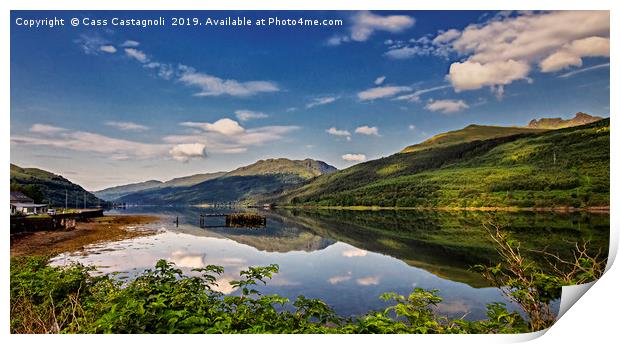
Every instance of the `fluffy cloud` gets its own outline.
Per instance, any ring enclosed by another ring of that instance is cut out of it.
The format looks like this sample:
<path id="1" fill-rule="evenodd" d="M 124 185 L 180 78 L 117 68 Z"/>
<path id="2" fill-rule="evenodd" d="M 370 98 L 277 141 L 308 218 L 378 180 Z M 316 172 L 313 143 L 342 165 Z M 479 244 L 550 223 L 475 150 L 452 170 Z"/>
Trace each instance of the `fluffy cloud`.
<path id="1" fill-rule="evenodd" d="M 124 51 L 127 56 L 137 60 L 137 61 L 141 63 L 145 63 L 149 62 L 149 60 L 145 53 L 137 49 L 133 48 L 125 48 Z"/>
<path id="2" fill-rule="evenodd" d="M 351 18 L 352 24 L 350 28 L 350 35 L 336 35 L 331 37 L 326 43 L 333 46 L 352 41 L 360 42 L 367 41 L 375 31 L 384 31 L 394 33 L 399 33 L 411 27 L 415 24 L 415 18 L 405 15 L 395 15 L 383 16 L 372 13 L 368 11 L 359 11 Z"/>
<path id="3" fill-rule="evenodd" d="M 238 119 L 243 122 L 248 121 L 254 119 L 260 119 L 269 117 L 268 115 L 262 112 L 259 112 L 247 110 L 238 110 L 234 112 L 236 113 L 235 114 Z"/>
<path id="4" fill-rule="evenodd" d="M 368 100 L 373 100 L 382 98 L 391 97 L 399 93 L 411 91 L 412 89 L 406 86 L 379 86 L 362 91 L 357 94 L 359 100 L 365 101 Z"/>
<path id="5" fill-rule="evenodd" d="M 362 126 L 355 129 L 355 133 L 365 135 L 372 135 L 379 136 L 378 128 L 376 127 Z"/>
<path id="6" fill-rule="evenodd" d="M 548 57 L 541 61 L 539 65 L 542 72 L 553 72 L 572 66 L 582 67 L 582 57 L 587 57 L 600 56 L 609 57 L 610 51 L 610 42 L 608 38 L 596 37 L 590 37 L 583 39 L 574 41 L 566 45 L 560 50 L 548 56 Z"/>
<path id="7" fill-rule="evenodd" d="M 448 77 L 447 77 L 456 91 L 479 89 L 484 86 L 501 86 L 509 84 L 516 80 L 527 79 L 531 68 L 527 62 L 511 60 L 505 61 L 498 61 L 483 63 L 468 60 L 466 61 L 453 63 L 450 67 Z"/>
<path id="8" fill-rule="evenodd" d="M 314 98 L 310 103 L 306 104 L 306 108 L 312 108 L 318 106 L 329 104 L 334 102 L 339 98 L 337 97 L 328 96 L 326 97 L 322 97 Z"/>
<path id="9" fill-rule="evenodd" d="M 376 78 L 374 82 L 375 85 L 379 85 L 384 84 L 382 83 L 386 80 L 386 76 L 380 76 Z"/>
<path id="10" fill-rule="evenodd" d="M 395 15 L 383 16 L 374 14 L 368 11 L 363 11 L 356 14 L 353 18 L 353 24 L 351 28 L 351 39 L 355 41 L 365 41 L 376 31 L 385 31 L 393 33 L 399 33 L 411 27 L 415 24 L 415 19 L 409 16 L 403 15 Z"/>
<path id="11" fill-rule="evenodd" d="M 300 128 L 296 126 L 267 126 L 249 129 L 244 128 L 237 122 L 228 118 L 224 118 L 212 123 L 206 122 L 183 122 L 179 125 L 195 128 L 199 130 L 186 135 L 171 135 L 164 137 L 164 141 L 171 144 L 194 143 L 201 143 L 205 145 L 209 153 L 241 153 L 246 152 L 249 146 L 259 146 L 267 143 L 284 139 L 287 134 Z"/>
<path id="12" fill-rule="evenodd" d="M 182 122 L 181 125 L 191 127 L 199 128 L 205 131 L 218 133 L 227 136 L 243 134 L 245 130 L 238 122 L 228 118 L 224 118 L 218 120 L 213 123 L 203 122 Z"/>
<path id="13" fill-rule="evenodd" d="M 461 32 L 455 29 L 451 29 L 446 31 L 445 31 L 438 34 L 432 41 L 432 43 L 437 44 L 443 44 L 451 42 L 461 36 Z"/>
<path id="14" fill-rule="evenodd" d="M 350 153 L 342 155 L 342 159 L 349 162 L 362 162 L 366 160 L 366 155 L 364 154 L 355 154 Z"/>
<path id="15" fill-rule="evenodd" d="M 189 143 L 187 144 L 179 144 L 172 147 L 169 152 L 173 159 L 178 160 L 176 161 L 186 162 L 194 158 L 201 158 L 206 157 L 206 145 L 199 143 Z"/>
<path id="16" fill-rule="evenodd" d="M 112 45 L 103 45 L 99 47 L 99 50 L 108 53 L 112 53 L 110 54 L 116 53 L 117 49 Z"/>
<path id="17" fill-rule="evenodd" d="M 259 93 L 280 91 L 278 87 L 275 83 L 268 81 L 250 81 L 242 82 L 230 79 L 224 79 L 207 74 L 198 72 L 191 68 L 182 68 L 183 70 L 179 81 L 189 86 L 199 87 L 200 91 L 194 95 L 199 96 L 216 96 L 220 95 L 243 96 L 250 96 Z"/>
<path id="18" fill-rule="evenodd" d="M 332 127 L 328 129 L 327 128 L 326 132 L 331 135 L 338 136 L 350 137 L 351 135 L 351 133 L 349 131 L 345 130 L 340 130 L 334 127 Z"/>
<path id="19" fill-rule="evenodd" d="M 118 121 L 106 121 L 105 125 L 114 127 L 124 131 L 144 131 L 150 129 L 146 126 L 142 125 L 132 122 Z"/>
<path id="20" fill-rule="evenodd" d="M 444 100 L 433 100 L 429 101 L 425 108 L 430 111 L 437 112 L 448 113 L 452 113 L 460 111 L 469 107 L 465 102 L 461 100 L 456 100 L 446 99 Z"/>
<path id="21" fill-rule="evenodd" d="M 464 61 L 452 63 L 448 77 L 456 90 L 469 90 L 489 86 L 501 90 L 503 86 L 518 80 L 527 79 L 533 65 L 538 65 L 541 72 L 553 72 L 572 66 L 582 66 L 582 57 L 609 56 L 609 28 L 610 19 L 608 11 L 557 11 L 559 12 L 525 13 L 515 16 L 500 16 L 488 22 L 468 26 L 450 45 L 459 54 L 467 57 Z"/>
<path id="22" fill-rule="evenodd" d="M 125 40 L 121 45 L 121 47 L 136 47 L 140 45 L 140 43 L 134 40 Z"/>

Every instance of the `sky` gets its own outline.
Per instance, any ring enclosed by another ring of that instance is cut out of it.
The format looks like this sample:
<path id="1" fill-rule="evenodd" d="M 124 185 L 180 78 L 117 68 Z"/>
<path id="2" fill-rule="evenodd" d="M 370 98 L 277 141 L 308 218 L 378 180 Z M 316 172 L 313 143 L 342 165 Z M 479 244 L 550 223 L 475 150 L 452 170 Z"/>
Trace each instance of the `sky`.
<path id="1" fill-rule="evenodd" d="M 318 159 L 340 168 L 389 155 L 436 134 L 474 124 L 525 126 L 531 119 L 545 117 L 572 117 L 578 111 L 609 117 L 609 11 L 548 12 L 442 11 L 173 11 L 11 11 L 11 162 L 24 167 L 36 167 L 58 173 L 90 190 L 153 179 L 162 180 L 198 173 L 228 171 L 266 158 Z M 256 20 L 274 18 L 332 20 L 333 25 L 256 25 Z M 112 19 L 155 19 L 165 17 L 165 26 L 114 26 Z M 65 26 L 24 26 L 32 20 L 58 17 L 65 20 Z M 214 20 L 244 18 L 254 23 L 250 26 L 210 25 Z M 195 19 L 202 25 L 172 26 L 172 17 Z M 68 25 L 70 18 L 79 18 L 79 26 Z"/>

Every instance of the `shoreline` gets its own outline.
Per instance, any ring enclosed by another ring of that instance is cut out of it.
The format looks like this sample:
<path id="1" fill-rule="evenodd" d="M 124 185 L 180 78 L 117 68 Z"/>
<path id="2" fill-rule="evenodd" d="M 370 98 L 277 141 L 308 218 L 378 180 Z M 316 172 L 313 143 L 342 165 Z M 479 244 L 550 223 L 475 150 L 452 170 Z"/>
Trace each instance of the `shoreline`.
<path id="1" fill-rule="evenodd" d="M 101 217 L 93 218 L 88 221 L 77 223 L 75 229 L 33 232 L 16 234 L 10 238 L 10 257 L 29 256 L 49 256 L 71 251 L 78 251 L 91 244 L 116 241 L 155 234 L 156 230 L 144 227 L 139 227 L 160 221 L 160 217 L 149 215 L 105 215 Z"/>
<path id="2" fill-rule="evenodd" d="M 364 211 L 397 210 L 439 211 L 455 212 L 460 211 L 472 211 L 493 212 L 497 211 L 508 212 L 520 212 L 524 211 L 531 212 L 553 212 L 562 213 L 583 212 L 605 214 L 610 214 L 610 206 L 597 206 L 582 208 L 577 208 L 568 206 L 558 207 L 393 207 L 371 206 L 328 206 L 306 205 L 277 205 L 273 208 L 294 209 L 310 209 L 341 210 Z"/>

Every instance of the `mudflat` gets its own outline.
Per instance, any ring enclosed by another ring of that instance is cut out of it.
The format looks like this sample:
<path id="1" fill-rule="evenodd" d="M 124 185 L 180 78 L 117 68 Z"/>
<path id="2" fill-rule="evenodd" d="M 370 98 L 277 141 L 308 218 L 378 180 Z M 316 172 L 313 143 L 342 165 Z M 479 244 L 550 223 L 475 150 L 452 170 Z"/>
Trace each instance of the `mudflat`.
<path id="1" fill-rule="evenodd" d="M 110 241 L 114 241 L 155 234 L 158 230 L 144 226 L 159 221 L 159 217 L 143 215 L 108 215 L 91 219 L 87 222 L 77 222 L 75 229 L 69 230 L 47 231 L 25 233 L 11 237 L 10 249 L 11 257 L 34 255 L 55 255 L 64 252 L 81 250 L 86 245 Z"/>

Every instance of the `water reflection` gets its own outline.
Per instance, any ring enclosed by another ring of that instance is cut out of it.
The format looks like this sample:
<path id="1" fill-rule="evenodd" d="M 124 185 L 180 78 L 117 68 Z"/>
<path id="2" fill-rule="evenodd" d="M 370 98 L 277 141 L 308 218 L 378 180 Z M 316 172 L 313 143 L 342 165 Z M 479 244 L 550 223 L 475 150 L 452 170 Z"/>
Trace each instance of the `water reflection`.
<path id="1" fill-rule="evenodd" d="M 278 264 L 281 272 L 261 290 L 294 299 L 299 295 L 321 298 L 343 315 L 363 314 L 371 309 L 383 308 L 386 304 L 378 298 L 382 293 L 392 291 L 406 295 L 414 288 L 439 289 L 444 301 L 439 308 L 441 313 L 459 317 L 465 314 L 472 319 L 484 317 L 486 303 L 505 301 L 497 289 L 491 288 L 476 274 L 468 270 L 471 264 L 495 261 L 494 250 L 482 225 L 489 217 L 509 230 L 529 248 L 548 248 L 561 253 L 570 252 L 571 241 L 589 239 L 595 247 L 606 249 L 609 227 L 608 215 L 582 214 L 497 214 L 409 212 L 294 211 L 290 210 L 260 211 L 268 217 L 267 227 L 263 229 L 223 228 L 198 228 L 199 214 L 207 212 L 234 212 L 234 209 L 166 208 L 128 208 L 123 212 L 162 215 L 162 223 L 154 225 L 164 230 L 157 235 L 92 246 L 81 252 L 63 254 L 54 259 L 55 265 L 75 261 L 98 266 L 101 272 L 123 271 L 128 278 L 154 265 L 158 259 L 166 259 L 174 263 L 186 273 L 191 273 L 191 269 L 211 264 L 224 266 L 225 274 L 219 278 L 217 290 L 227 294 L 237 293 L 228 282 L 239 278 L 239 272 L 249 266 Z M 179 215 L 179 227 L 172 223 Z"/>

